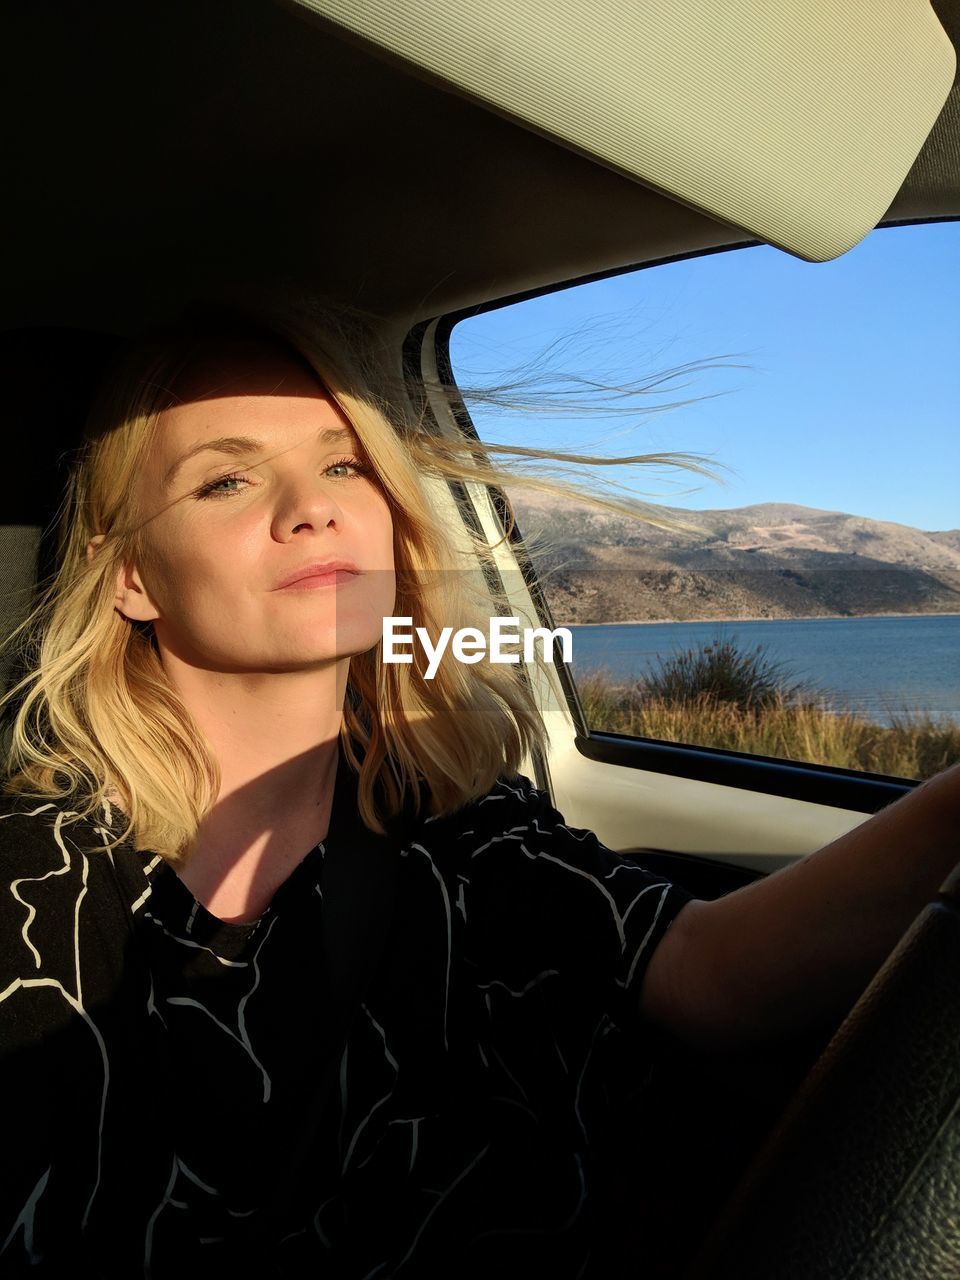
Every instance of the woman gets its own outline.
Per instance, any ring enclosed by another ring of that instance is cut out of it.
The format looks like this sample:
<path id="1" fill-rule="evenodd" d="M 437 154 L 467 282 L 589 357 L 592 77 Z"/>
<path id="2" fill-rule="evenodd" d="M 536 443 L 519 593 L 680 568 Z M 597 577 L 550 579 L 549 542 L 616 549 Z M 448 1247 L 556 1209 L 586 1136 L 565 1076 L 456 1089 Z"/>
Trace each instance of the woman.
<path id="1" fill-rule="evenodd" d="M 396 667 L 380 661 L 383 617 L 406 616 L 432 634 L 479 620 L 497 601 L 474 592 L 431 504 L 429 477 L 494 478 L 487 464 L 389 417 L 347 355 L 295 330 L 218 322 L 160 334 L 130 347 L 94 409 L 65 514 L 62 566 L 37 621 L 40 649 L 18 695 L 7 812 L 0 820 L 4 885 L 0 998 L 7 1097 L 15 1099 L 16 1151 L 0 1201 L 0 1261 L 45 1275 L 86 1263 L 96 1275 L 162 1277 L 195 1262 L 214 1274 L 377 1276 L 486 1275 L 492 1267 L 580 1277 L 599 1265 L 594 1178 L 618 1100 L 644 1062 L 655 1026 L 712 1049 L 777 1036 L 850 1002 L 956 858 L 934 824 L 954 822 L 956 781 L 935 782 L 822 853 L 718 903 L 703 903 L 605 849 L 591 832 L 573 830 L 517 769 L 544 740 L 543 723 L 517 667 L 445 661 L 431 682 L 419 657 Z M 904 875 L 895 840 L 920 813 L 931 824 L 926 854 Z M 871 888 L 865 908 L 860 865 L 869 859 Z"/>

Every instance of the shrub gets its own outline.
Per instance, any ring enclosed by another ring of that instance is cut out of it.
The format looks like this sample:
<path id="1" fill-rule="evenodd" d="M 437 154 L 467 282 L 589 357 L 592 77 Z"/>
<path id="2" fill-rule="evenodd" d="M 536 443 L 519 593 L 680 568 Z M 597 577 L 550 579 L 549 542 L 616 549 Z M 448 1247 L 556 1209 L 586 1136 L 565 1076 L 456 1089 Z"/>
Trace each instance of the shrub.
<path id="1" fill-rule="evenodd" d="M 796 681 L 783 664 L 767 658 L 763 644 L 750 651 L 739 649 L 734 637 L 728 639 L 717 638 L 710 644 L 694 649 L 688 649 L 659 660 L 657 666 L 637 683 L 637 692 L 651 699 L 682 706 L 708 698 L 719 702 L 731 704 L 740 711 L 753 712 L 782 703 L 796 703 L 802 698 L 812 699 L 813 691 L 802 682 Z"/>
<path id="2" fill-rule="evenodd" d="M 694 693 L 687 689 L 681 698 L 651 697 L 642 683 L 616 684 L 605 670 L 596 670 L 577 677 L 577 688 L 590 729 L 697 746 L 705 746 L 768 757 L 796 760 L 911 779 L 926 779 L 960 760 L 960 725 L 947 719 L 936 721 L 925 715 L 903 713 L 889 727 L 873 723 L 850 711 L 833 711 L 821 702 L 796 697 L 792 702 L 780 693 L 768 694 L 765 703 L 746 710 L 711 690 Z"/>

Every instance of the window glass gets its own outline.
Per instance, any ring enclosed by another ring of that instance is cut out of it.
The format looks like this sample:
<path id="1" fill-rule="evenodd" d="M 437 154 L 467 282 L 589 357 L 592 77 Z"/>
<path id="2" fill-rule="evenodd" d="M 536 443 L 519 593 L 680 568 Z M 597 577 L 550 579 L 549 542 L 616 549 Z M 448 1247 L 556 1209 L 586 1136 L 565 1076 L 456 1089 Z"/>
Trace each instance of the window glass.
<path id="1" fill-rule="evenodd" d="M 765 245 L 709 254 L 577 286 L 462 319 L 450 334 L 451 365 L 481 440 L 606 456 L 694 454 L 716 470 L 714 479 L 661 464 L 594 467 L 627 501 L 650 503 L 660 526 L 524 487 L 523 475 L 543 476 L 552 469 L 540 460 L 517 464 L 516 482 L 507 487 L 521 533 L 544 540 L 534 557 L 555 622 L 573 630 L 573 675 L 591 729 L 914 778 L 926 777 L 960 758 L 960 361 L 960 319 L 950 286 L 960 273 L 960 228 L 953 222 L 881 229 L 835 262 L 811 265 Z"/>

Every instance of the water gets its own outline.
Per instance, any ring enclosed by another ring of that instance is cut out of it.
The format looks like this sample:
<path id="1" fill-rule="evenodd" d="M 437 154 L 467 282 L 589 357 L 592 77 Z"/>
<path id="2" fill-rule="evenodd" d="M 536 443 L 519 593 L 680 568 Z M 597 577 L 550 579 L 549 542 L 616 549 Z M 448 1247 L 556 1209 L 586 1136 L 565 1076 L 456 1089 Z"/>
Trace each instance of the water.
<path id="1" fill-rule="evenodd" d="M 766 658 L 785 664 L 789 678 L 806 681 L 827 695 L 834 706 L 854 710 L 879 723 L 889 723 L 891 716 L 907 710 L 960 721 L 960 616 L 931 615 L 904 617 L 873 617 L 756 621 L 588 625 L 572 626 L 574 673 L 603 665 L 617 682 L 639 677 L 656 665 L 657 659 L 687 648 L 697 648 L 717 638 L 731 640 L 747 651 L 763 645 Z"/>

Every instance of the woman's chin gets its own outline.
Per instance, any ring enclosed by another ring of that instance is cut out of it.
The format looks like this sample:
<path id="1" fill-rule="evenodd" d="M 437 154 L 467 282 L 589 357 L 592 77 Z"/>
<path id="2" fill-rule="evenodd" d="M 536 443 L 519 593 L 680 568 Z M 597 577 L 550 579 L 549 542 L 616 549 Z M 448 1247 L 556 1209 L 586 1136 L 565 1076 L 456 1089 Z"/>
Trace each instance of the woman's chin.
<path id="1" fill-rule="evenodd" d="M 322 637 L 313 636 L 301 643 L 290 646 L 286 655 L 276 654 L 282 663 L 286 658 L 293 669 L 336 663 L 367 653 L 376 647 L 382 638 L 380 629 L 371 634 L 368 628 L 353 629 L 338 627 L 335 633 Z"/>

